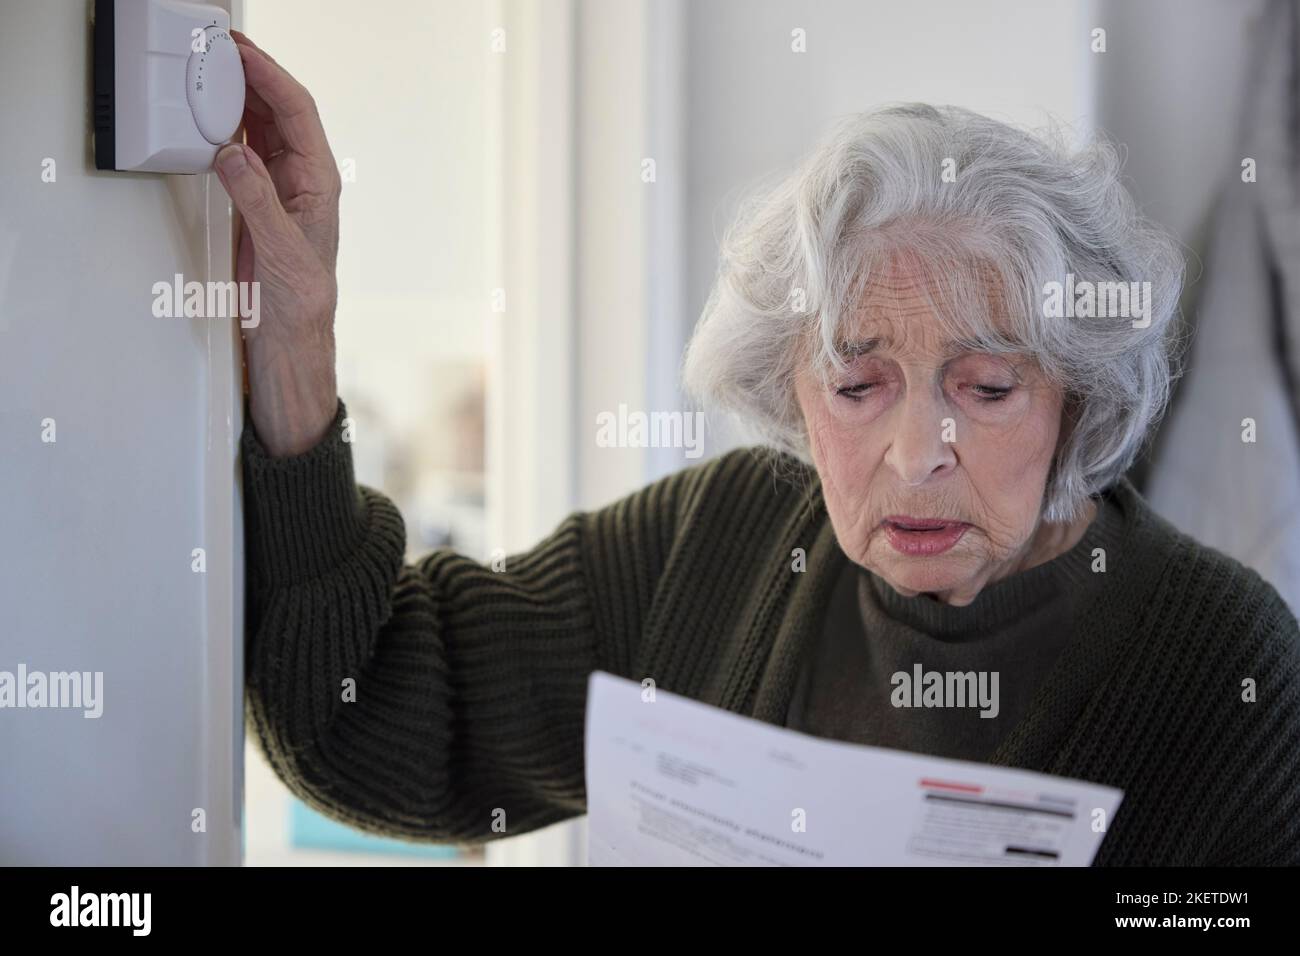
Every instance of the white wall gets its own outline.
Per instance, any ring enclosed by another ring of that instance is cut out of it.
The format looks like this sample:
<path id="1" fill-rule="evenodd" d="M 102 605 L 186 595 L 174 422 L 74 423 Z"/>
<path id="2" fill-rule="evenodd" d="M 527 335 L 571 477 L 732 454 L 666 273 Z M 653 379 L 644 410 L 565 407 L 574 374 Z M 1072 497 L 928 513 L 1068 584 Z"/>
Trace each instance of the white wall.
<path id="1" fill-rule="evenodd" d="M 1146 213 L 1171 228 L 1197 254 L 1203 253 L 1213 193 L 1230 177 L 1240 173 L 1236 148 L 1240 107 L 1248 63 L 1249 27 L 1263 8 L 1262 0 L 1223 3 L 1218 0 L 1146 0 L 1137 4 L 1120 0 L 1098 0 L 1097 22 L 1108 30 L 1108 52 L 1097 60 L 1097 125 L 1128 147 L 1126 170 L 1131 188 Z M 1195 280 L 1198 270 L 1194 268 L 1188 275 Z"/>
<path id="2" fill-rule="evenodd" d="M 90 4 L 84 0 L 7 0 L 0 8 L 0 114 L 7 134 L 0 155 L 0 578 L 0 670 L 103 672 L 103 714 L 97 720 L 67 709 L 0 709 L 0 865 L 236 864 L 240 853 L 242 702 L 242 523 L 237 501 L 235 443 L 242 424 L 235 326 L 229 321 L 153 318 L 152 285 L 180 273 L 188 279 L 230 278 L 230 219 L 227 198 L 214 176 L 207 194 L 204 177 L 96 172 L 90 144 Z M 191 550 L 206 549 L 206 574 L 191 571 Z M 206 833 L 192 832 L 193 809 L 205 810 Z M 56 442 L 42 442 L 44 419 L 54 419 Z M 55 182 L 42 182 L 43 160 L 54 159 Z"/>

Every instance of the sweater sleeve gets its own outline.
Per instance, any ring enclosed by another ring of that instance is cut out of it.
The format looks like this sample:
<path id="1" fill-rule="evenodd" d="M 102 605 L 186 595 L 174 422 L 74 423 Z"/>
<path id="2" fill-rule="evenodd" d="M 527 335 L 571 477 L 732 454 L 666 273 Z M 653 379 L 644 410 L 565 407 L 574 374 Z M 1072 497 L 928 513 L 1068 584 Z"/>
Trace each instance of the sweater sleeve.
<path id="1" fill-rule="evenodd" d="M 352 452 L 341 431 L 346 410 L 341 400 L 333 424 L 319 444 L 298 456 L 271 458 L 248 424 L 241 439 L 244 478 L 247 597 L 246 699 L 248 720 L 269 763 L 291 791 L 314 809 L 362 830 L 401 839 L 470 844 L 526 832 L 585 812 L 584 725 L 587 677 L 596 668 L 629 677 L 644 617 L 673 540 L 678 501 L 702 469 L 693 467 L 662 479 L 596 512 L 573 512 L 538 544 L 493 568 L 445 547 L 406 565 L 404 521 L 388 497 L 354 481 Z"/>

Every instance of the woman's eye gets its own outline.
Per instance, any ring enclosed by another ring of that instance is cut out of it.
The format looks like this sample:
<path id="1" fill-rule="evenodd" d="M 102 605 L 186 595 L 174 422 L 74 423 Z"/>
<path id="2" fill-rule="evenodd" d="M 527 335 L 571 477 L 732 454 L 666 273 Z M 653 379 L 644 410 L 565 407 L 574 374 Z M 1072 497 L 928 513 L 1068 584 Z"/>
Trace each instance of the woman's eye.
<path id="1" fill-rule="evenodd" d="M 981 385 L 976 385 L 971 387 L 979 396 L 982 400 L 991 402 L 1003 400 L 1012 390 L 1010 387 L 1001 387 Z"/>
<path id="2" fill-rule="evenodd" d="M 860 400 L 868 391 L 875 387 L 875 383 L 860 383 L 852 386 L 837 388 L 835 392 L 839 395 L 854 401 Z"/>

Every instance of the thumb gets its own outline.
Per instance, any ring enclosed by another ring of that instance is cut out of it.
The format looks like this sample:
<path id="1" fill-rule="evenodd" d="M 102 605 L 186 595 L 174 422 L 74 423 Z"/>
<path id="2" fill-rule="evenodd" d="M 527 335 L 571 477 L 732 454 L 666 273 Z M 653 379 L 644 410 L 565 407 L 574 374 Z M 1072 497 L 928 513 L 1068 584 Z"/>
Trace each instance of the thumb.
<path id="1" fill-rule="evenodd" d="M 274 185 L 262 161 L 252 150 L 241 144 L 230 144 L 220 150 L 216 158 L 216 168 L 219 176 L 259 249 L 273 247 L 288 229 L 290 221 L 280 202 Z"/>

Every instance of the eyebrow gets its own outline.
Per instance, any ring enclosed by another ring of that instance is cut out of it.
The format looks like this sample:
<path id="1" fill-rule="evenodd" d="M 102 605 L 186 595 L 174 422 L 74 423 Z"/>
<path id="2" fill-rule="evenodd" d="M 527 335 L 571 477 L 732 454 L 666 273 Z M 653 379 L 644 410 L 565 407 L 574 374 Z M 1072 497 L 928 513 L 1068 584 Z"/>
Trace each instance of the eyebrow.
<path id="1" fill-rule="evenodd" d="M 847 358 L 855 358 L 861 355 L 866 354 L 876 349 L 881 344 L 882 340 L 879 336 L 858 341 L 842 343 L 837 346 L 837 352 Z"/>
<path id="2" fill-rule="evenodd" d="M 836 350 L 848 360 L 872 352 L 882 345 L 892 344 L 887 337 L 872 337 L 866 339 L 842 343 Z M 942 354 L 946 361 L 970 352 L 991 352 L 986 344 L 976 339 L 963 338 L 946 342 Z"/>

